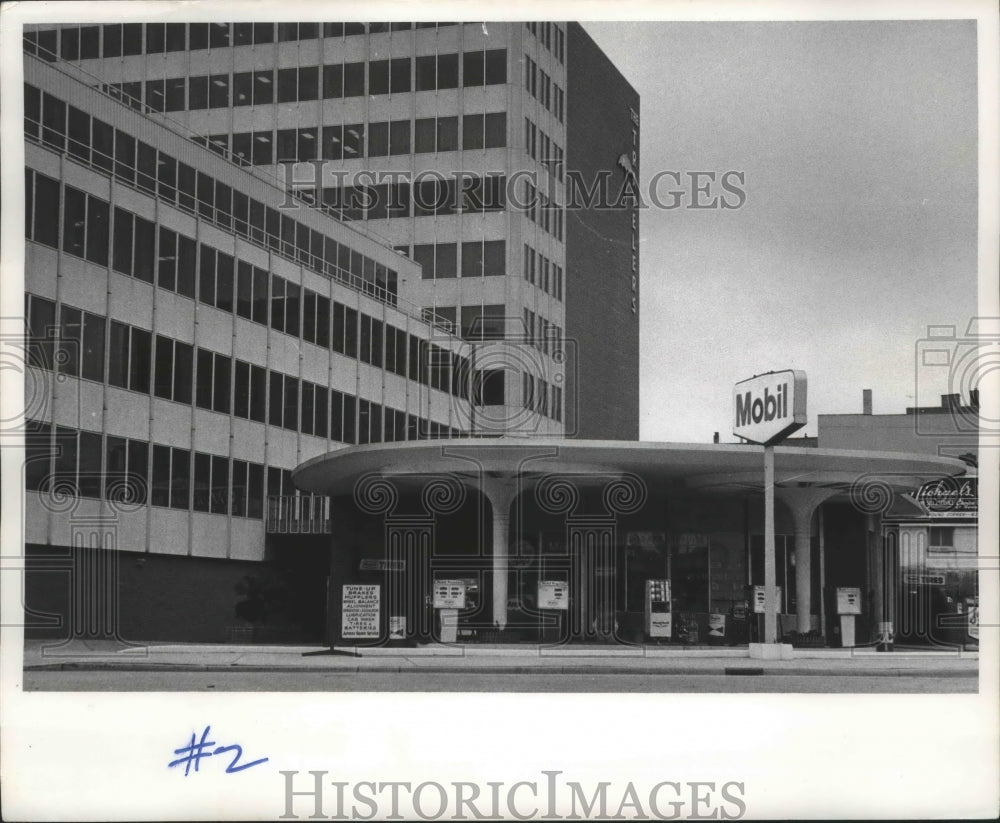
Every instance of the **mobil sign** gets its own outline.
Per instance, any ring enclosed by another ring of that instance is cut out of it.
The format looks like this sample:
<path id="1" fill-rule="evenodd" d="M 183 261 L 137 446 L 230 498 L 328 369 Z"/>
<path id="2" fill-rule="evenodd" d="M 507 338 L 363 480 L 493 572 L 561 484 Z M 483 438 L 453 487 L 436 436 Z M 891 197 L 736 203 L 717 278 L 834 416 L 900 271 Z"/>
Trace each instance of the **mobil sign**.
<path id="1" fill-rule="evenodd" d="M 805 425 L 807 420 L 806 403 L 807 381 L 805 371 L 785 370 L 762 374 L 735 384 L 734 391 L 734 402 L 735 418 L 733 433 L 737 436 L 754 443 L 768 445 L 776 443 Z"/>

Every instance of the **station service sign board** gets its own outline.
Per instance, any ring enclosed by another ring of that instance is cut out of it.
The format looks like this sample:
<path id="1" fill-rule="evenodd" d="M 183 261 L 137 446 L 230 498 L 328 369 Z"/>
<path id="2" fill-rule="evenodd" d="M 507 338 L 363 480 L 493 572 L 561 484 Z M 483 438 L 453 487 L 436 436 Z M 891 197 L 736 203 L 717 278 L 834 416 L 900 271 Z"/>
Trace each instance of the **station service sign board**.
<path id="1" fill-rule="evenodd" d="M 458 579 L 450 580 L 440 579 L 434 581 L 433 592 L 433 607 L 437 609 L 466 609 L 466 584 L 464 580 Z"/>
<path id="2" fill-rule="evenodd" d="M 538 608 L 543 609 L 568 610 L 568 585 L 566 581 L 560 580 L 538 580 L 538 595 L 537 600 Z"/>
<path id="3" fill-rule="evenodd" d="M 763 374 L 734 384 L 734 405 L 735 415 L 733 433 L 737 436 L 754 443 L 768 445 L 779 442 L 793 432 L 803 427 L 807 421 L 807 379 L 804 371 L 786 370 Z"/>
<path id="4" fill-rule="evenodd" d="M 371 639 L 380 637 L 380 586 L 376 584 L 345 584 L 342 588 L 342 607 L 341 636 L 346 639 Z"/>

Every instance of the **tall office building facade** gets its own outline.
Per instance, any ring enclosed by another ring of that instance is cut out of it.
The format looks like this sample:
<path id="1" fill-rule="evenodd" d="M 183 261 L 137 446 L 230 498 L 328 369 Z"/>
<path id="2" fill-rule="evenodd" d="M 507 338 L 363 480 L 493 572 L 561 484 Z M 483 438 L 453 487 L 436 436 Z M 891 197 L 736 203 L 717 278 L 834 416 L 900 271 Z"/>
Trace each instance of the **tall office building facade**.
<path id="1" fill-rule="evenodd" d="M 249 621 L 272 601 L 294 602 L 294 623 L 315 625 L 324 603 L 326 501 L 299 496 L 289 480 L 293 466 L 343 444 L 502 434 L 625 438 L 637 436 L 637 212 L 629 207 L 574 209 L 570 191 L 576 145 L 586 186 L 611 144 L 637 149 L 638 98 L 578 25 L 545 24 L 351 23 L 136 24 L 29 27 L 25 33 L 26 224 L 26 314 L 29 332 L 28 552 L 57 568 L 90 564 L 86 575 L 116 595 L 89 623 L 127 626 L 131 636 L 219 639 L 237 612 Z M 29 605 L 45 613 L 69 612 L 75 595 L 62 578 L 29 572 Z M 586 94 L 592 82 L 631 112 L 610 125 Z M 629 241 L 599 252 L 583 238 L 609 226 Z M 629 172 L 611 155 L 604 162 L 618 176 Z"/>

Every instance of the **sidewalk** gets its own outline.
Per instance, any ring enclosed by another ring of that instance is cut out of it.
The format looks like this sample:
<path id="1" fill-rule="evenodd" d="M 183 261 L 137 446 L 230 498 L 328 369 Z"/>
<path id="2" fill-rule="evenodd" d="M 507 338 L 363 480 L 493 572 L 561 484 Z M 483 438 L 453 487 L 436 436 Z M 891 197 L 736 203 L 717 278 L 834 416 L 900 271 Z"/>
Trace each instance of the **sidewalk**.
<path id="1" fill-rule="evenodd" d="M 431 645 L 414 648 L 338 648 L 334 650 L 319 646 L 285 646 L 152 643 L 127 647 L 107 642 L 80 641 L 60 646 L 47 641 L 25 640 L 24 670 L 223 671 L 300 671 L 342 673 L 469 672 L 499 674 L 747 675 L 976 677 L 978 673 L 978 652 L 943 650 L 876 652 L 869 649 L 801 649 L 789 660 L 752 660 L 746 647 L 643 648 L 560 646 Z"/>

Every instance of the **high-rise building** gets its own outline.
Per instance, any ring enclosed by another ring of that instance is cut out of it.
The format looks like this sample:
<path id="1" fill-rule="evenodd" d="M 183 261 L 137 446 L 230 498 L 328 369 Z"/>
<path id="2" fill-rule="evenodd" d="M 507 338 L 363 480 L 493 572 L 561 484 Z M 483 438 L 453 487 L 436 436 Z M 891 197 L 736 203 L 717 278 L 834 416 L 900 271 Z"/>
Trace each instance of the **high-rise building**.
<path id="1" fill-rule="evenodd" d="M 26 539 L 29 558 L 75 575 L 28 574 L 28 604 L 40 613 L 68 615 L 76 596 L 67 580 L 91 580 L 115 596 L 89 598 L 101 608 L 70 626 L 70 634 L 126 625 L 131 636 L 223 639 L 237 612 L 250 621 L 273 600 L 295 606 L 289 624 L 321 627 L 325 598 L 327 500 L 299 494 L 290 483 L 294 466 L 342 445 L 467 436 L 532 435 L 627 439 L 638 435 L 638 211 L 615 194 L 637 181 L 638 97 L 578 24 L 534 23 L 148 23 L 25 27 L 26 301 L 30 353 Z M 572 192 L 604 181 L 614 202 L 580 202 Z"/>

